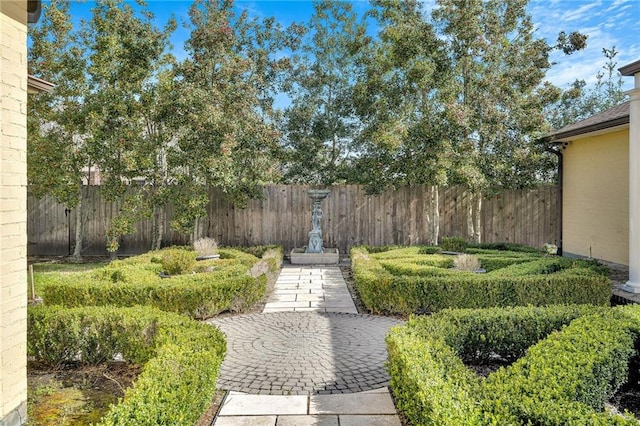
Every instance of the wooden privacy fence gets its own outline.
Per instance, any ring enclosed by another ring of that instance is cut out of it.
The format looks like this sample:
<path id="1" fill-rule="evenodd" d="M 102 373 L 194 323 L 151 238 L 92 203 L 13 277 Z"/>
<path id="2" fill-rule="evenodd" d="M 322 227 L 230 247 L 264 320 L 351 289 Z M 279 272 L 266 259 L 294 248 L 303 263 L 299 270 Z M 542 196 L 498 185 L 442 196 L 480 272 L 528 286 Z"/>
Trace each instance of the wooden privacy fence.
<path id="1" fill-rule="evenodd" d="M 426 186 L 406 187 L 387 191 L 378 196 L 367 195 L 362 187 L 354 185 L 332 186 L 332 193 L 322 202 L 323 216 L 323 235 L 326 247 L 338 247 L 341 253 L 347 253 L 353 245 L 401 245 L 426 244 L 429 240 L 429 227 L 427 214 L 430 210 L 431 188 Z M 240 209 L 225 199 L 221 190 L 214 188 L 209 189 L 208 216 L 201 222 L 200 235 L 214 238 L 222 245 L 244 245 L 281 244 L 287 254 L 292 248 L 306 246 L 308 232 L 311 228 L 311 201 L 306 192 L 309 186 L 270 185 L 263 188 L 263 198 L 249 201 L 246 208 Z M 538 247 L 547 242 L 559 243 L 559 227 L 557 189 L 551 186 L 542 186 L 535 189 L 507 191 L 482 199 L 481 232 L 483 242 L 513 242 Z M 50 197 L 38 198 L 28 195 L 28 255 L 67 255 L 75 244 L 75 211 L 69 211 Z M 89 217 L 85 227 L 85 255 L 106 255 L 106 230 L 111 218 L 117 214 L 118 206 L 103 199 L 97 187 L 90 187 L 85 205 L 89 210 Z M 467 207 L 470 200 L 469 193 L 459 186 L 439 189 L 440 236 L 465 236 L 467 231 Z M 146 220 L 136 225 L 136 232 L 122 238 L 120 254 L 134 254 L 147 251 L 151 244 L 152 222 Z M 174 210 L 168 206 L 163 245 L 187 244 L 187 236 L 171 231 L 168 224 Z"/>

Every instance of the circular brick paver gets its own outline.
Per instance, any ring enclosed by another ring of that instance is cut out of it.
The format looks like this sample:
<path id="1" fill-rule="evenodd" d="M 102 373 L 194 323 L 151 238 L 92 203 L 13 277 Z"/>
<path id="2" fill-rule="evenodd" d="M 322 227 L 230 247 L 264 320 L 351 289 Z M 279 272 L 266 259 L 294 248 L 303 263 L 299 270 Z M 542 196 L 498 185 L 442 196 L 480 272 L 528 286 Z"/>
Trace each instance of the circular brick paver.
<path id="1" fill-rule="evenodd" d="M 387 355 L 384 339 L 389 327 L 402 323 L 396 319 L 366 315 L 338 313 L 291 312 L 280 312 L 238 316 L 208 321 L 220 328 L 227 337 L 227 354 L 218 378 L 218 388 L 255 394 L 298 395 L 349 393 L 375 389 L 388 385 L 389 376 L 383 368 Z"/>

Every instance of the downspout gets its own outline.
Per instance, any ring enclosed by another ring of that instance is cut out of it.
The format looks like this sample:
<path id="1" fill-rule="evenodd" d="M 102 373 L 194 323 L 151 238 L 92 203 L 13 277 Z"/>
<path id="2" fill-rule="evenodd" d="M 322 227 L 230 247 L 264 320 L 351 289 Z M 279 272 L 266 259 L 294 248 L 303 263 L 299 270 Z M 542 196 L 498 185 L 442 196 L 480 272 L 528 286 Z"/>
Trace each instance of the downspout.
<path id="1" fill-rule="evenodd" d="M 563 251 L 563 152 L 569 142 L 564 142 L 560 144 L 558 150 L 552 146 L 548 145 L 545 146 L 545 151 L 554 154 L 558 157 L 558 167 L 557 176 L 558 180 L 557 185 L 557 204 L 558 208 L 557 229 L 558 240 L 556 244 L 558 248 L 557 254 L 562 257 Z"/>

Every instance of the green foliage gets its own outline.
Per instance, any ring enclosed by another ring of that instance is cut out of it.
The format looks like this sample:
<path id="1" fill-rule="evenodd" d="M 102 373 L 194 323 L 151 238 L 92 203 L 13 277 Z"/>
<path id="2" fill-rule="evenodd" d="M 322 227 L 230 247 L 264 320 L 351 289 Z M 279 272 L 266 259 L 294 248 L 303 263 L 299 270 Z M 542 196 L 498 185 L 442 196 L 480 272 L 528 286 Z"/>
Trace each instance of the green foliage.
<path id="1" fill-rule="evenodd" d="M 521 423 L 535 421 L 541 424 L 587 424 L 586 420 L 594 416 L 601 424 L 610 416 L 606 414 L 594 415 L 593 410 L 602 411 L 605 403 L 628 378 L 628 361 L 635 352 L 634 345 L 640 334 L 640 324 L 637 319 L 637 312 L 632 317 L 622 309 L 611 309 L 577 319 L 561 332 L 553 333 L 547 338 L 529 349 L 526 355 L 508 368 L 499 371 L 488 378 L 482 389 L 483 409 L 505 417 L 517 418 Z M 619 424 L 640 424 L 635 419 L 624 422 L 618 418 Z M 630 309 L 637 311 L 637 306 Z"/>
<path id="2" fill-rule="evenodd" d="M 69 308 L 43 306 L 30 308 L 28 312 L 28 353 L 37 360 L 54 364 L 73 361 L 94 365 L 110 360 L 117 354 L 121 354 L 127 362 L 146 365 L 132 388 L 126 390 L 123 400 L 111 408 L 102 421 L 102 425 L 124 425 L 194 424 L 208 407 L 215 392 L 216 378 L 226 350 L 226 346 L 223 334 L 213 326 L 198 323 L 185 317 L 146 307 L 122 308 L 109 307 Z"/>
<path id="3" fill-rule="evenodd" d="M 477 253 L 470 250 L 476 249 L 486 251 L 484 250 L 497 251 L 517 252 L 528 253 L 534 253 L 541 254 L 542 252 L 541 250 L 531 247 L 519 244 L 513 243 L 500 242 L 498 243 L 476 243 L 468 244 L 469 253 Z"/>
<path id="4" fill-rule="evenodd" d="M 83 176 L 82 169 L 89 160 L 86 144 L 78 144 L 74 137 L 82 131 L 84 124 L 82 97 L 89 88 L 87 77 L 83 72 L 86 68 L 86 59 L 84 49 L 78 42 L 78 34 L 74 30 L 71 20 L 68 2 L 55 0 L 43 6 L 43 13 L 39 23 L 29 26 L 30 47 L 28 52 L 29 58 L 30 73 L 56 84 L 56 90 L 51 92 L 28 98 L 28 176 L 31 189 L 38 197 L 49 193 L 68 208 L 74 208 L 80 203 L 82 196 L 80 183 Z M 53 121 L 57 126 L 50 126 Z"/>
<path id="5" fill-rule="evenodd" d="M 546 109 L 547 116 L 553 129 L 557 130 L 563 127 L 592 116 L 620 104 L 628 97 L 624 94 L 622 77 L 617 71 L 618 66 L 615 57 L 619 53 L 614 46 L 610 49 L 602 48 L 603 55 L 607 61 L 596 74 L 596 82 L 590 88 L 584 80 L 575 80 L 567 90 L 562 92 L 557 101 Z"/>
<path id="6" fill-rule="evenodd" d="M 389 357 L 387 368 L 391 378 L 390 385 L 395 396 L 397 409 L 415 425 L 479 425 L 480 414 L 475 405 L 475 396 L 480 383 L 472 371 L 466 368 L 453 349 L 445 343 L 443 339 L 436 336 L 428 340 L 413 331 L 408 327 L 394 327 L 386 338 Z"/>
<path id="7" fill-rule="evenodd" d="M 521 358 L 529 347 L 541 340 L 554 330 L 559 330 L 574 319 L 586 314 L 605 311 L 609 308 L 590 305 L 554 305 L 545 307 L 522 306 L 503 308 L 469 309 L 446 309 L 433 314 L 430 318 L 424 317 L 414 319 L 409 323 L 422 333 L 433 333 L 443 338 L 463 362 L 481 364 L 489 362 L 496 357 L 511 362 Z"/>
<path id="8" fill-rule="evenodd" d="M 265 254 L 272 251 L 276 251 L 282 255 L 283 251 L 282 246 L 270 244 L 271 245 L 246 246 L 248 247 L 243 246 L 231 247 L 226 247 L 226 249 L 231 249 L 252 255 L 256 258 L 263 258 Z M 273 254 L 276 255 L 276 253 Z"/>
<path id="9" fill-rule="evenodd" d="M 265 246 L 237 247 L 236 249 L 266 261 L 271 272 L 277 272 L 281 268 L 284 257 L 284 254 L 282 246 L 274 245 L 267 245 Z"/>
<path id="10" fill-rule="evenodd" d="M 368 252 L 373 254 L 375 253 L 379 253 L 388 252 L 388 251 L 402 248 L 402 246 L 393 245 L 373 246 L 363 245 L 365 246 L 361 246 L 368 251 Z"/>
<path id="11" fill-rule="evenodd" d="M 85 99 L 87 123 L 86 135 L 92 159 L 101 173 L 101 190 L 107 199 L 118 203 L 118 213 L 107 227 L 107 250 L 113 253 L 118 250 L 121 236 L 134 232 L 134 225 L 143 219 L 152 217 L 155 207 L 165 207 L 168 200 L 161 195 L 166 190 L 168 182 L 161 177 L 168 174 L 164 160 L 172 135 L 163 133 L 163 125 L 153 117 L 154 109 L 149 103 L 149 93 L 163 83 L 163 76 L 172 58 L 165 53 L 169 48 L 169 37 L 177 25 L 172 18 L 163 29 L 156 28 L 152 16 L 141 3 L 135 11 L 131 4 L 120 0 L 109 0 L 95 4 L 91 17 L 80 28 L 79 33 L 87 52 L 88 61 L 86 70 L 92 89 L 84 95 Z M 143 179 L 147 184 L 135 191 L 128 190 L 127 186 L 133 179 Z M 159 219 L 154 224 L 155 232 L 162 228 Z"/>
<path id="12" fill-rule="evenodd" d="M 365 21 L 357 22 L 358 16 L 350 2 L 330 0 L 313 1 L 314 12 L 306 26 L 308 33 L 303 39 L 300 47 L 302 55 L 295 60 L 295 68 L 289 77 L 290 83 L 288 93 L 291 98 L 291 105 L 285 110 L 283 126 L 284 130 L 282 159 L 283 179 L 286 183 L 299 183 L 328 185 L 352 180 L 351 158 L 358 149 L 355 138 L 359 131 L 358 120 L 353 110 L 353 89 L 355 77 L 358 73 L 358 60 L 366 29 Z"/>
<path id="13" fill-rule="evenodd" d="M 275 126 L 277 117 L 273 105 L 275 94 L 279 88 L 283 72 L 289 68 L 289 57 L 277 54 L 296 45 L 298 26 L 294 24 L 290 30 L 285 30 L 271 18 L 252 19 L 247 11 L 238 14 L 233 2 L 195 0 L 190 7 L 188 24 L 190 35 L 185 44 L 186 58 L 174 67 L 175 77 L 164 111 L 169 127 L 181 137 L 168 158 L 175 180 L 180 187 L 172 194 L 176 210 L 172 227 L 183 232 L 193 232 L 197 220 L 205 215 L 208 202 L 207 186 L 221 187 L 231 201 L 242 207 L 249 198 L 258 198 L 264 196 L 260 184 L 278 179 L 279 171 L 274 160 L 279 134 Z"/>
<path id="14" fill-rule="evenodd" d="M 177 25 L 174 19 L 169 20 L 165 28 L 158 28 L 144 2 L 134 6 L 125 0 L 105 0 L 95 4 L 88 19 L 73 27 L 67 1 L 54 1 L 46 5 L 41 23 L 30 26 L 31 48 L 29 61 L 36 75 L 56 83 L 56 91 L 30 99 L 29 122 L 30 183 L 38 194 L 50 193 L 71 208 L 81 210 L 83 170 L 87 167 L 101 170 L 101 191 L 107 199 L 117 202 L 118 213 L 107 227 L 107 250 L 116 253 L 122 236 L 132 232 L 142 219 L 152 219 L 152 249 L 160 249 L 167 218 L 163 211 L 171 200 L 174 208 L 172 228 L 183 233 L 192 233 L 199 218 L 206 216 L 208 202 L 207 189 L 210 185 L 221 187 L 231 200 L 241 206 L 249 199 L 262 196 L 261 185 L 279 178 L 279 168 L 274 160 L 279 138 L 273 101 L 282 83 L 283 72 L 289 68 L 290 57 L 278 53 L 295 47 L 303 27 L 295 24 L 286 32 L 271 18 L 251 19 L 246 11 L 238 15 L 232 2 L 195 0 L 189 11 L 190 36 L 185 45 L 187 56 L 180 64 L 169 52 L 169 39 Z M 130 192 L 126 188 L 136 179 L 145 183 Z M 78 252 L 82 238 L 82 222 L 78 219 Z"/>
<path id="15" fill-rule="evenodd" d="M 35 76 L 55 83 L 55 90 L 28 97 L 27 106 L 27 174 L 31 192 L 37 197 L 50 195 L 67 208 L 76 210 L 76 242 L 73 253 L 76 258 L 82 255 L 83 230 L 82 222 L 88 213 L 84 206 L 87 194 L 82 185 L 85 167 L 91 167 L 93 162 L 89 142 L 79 136 L 85 133 L 87 120 L 85 98 L 91 87 L 86 71 L 87 67 L 86 47 L 81 42 L 81 38 L 71 21 L 69 1 L 54 0 L 44 5 L 40 22 L 28 26 L 28 34 L 31 42 L 28 51 L 29 72 Z"/>
<path id="16" fill-rule="evenodd" d="M 431 425 L 539 424 L 544 425 L 571 424 L 638 424 L 637 420 L 602 412 L 603 404 L 627 378 L 627 365 L 640 331 L 640 310 L 637 306 L 620 308 L 569 305 L 565 306 L 501 308 L 474 310 L 446 310 L 429 317 L 412 318 L 406 325 L 395 327 L 387 337 L 391 383 L 400 411 L 408 417 L 412 424 Z M 492 374 L 485 380 L 479 379 L 462 361 L 481 362 L 497 356 L 508 361 L 518 359 L 515 363 Z"/>
<path id="17" fill-rule="evenodd" d="M 249 308 L 263 298 L 266 290 L 266 276 L 260 273 L 254 276 L 249 272 L 260 260 L 253 256 L 233 249 L 220 249 L 221 260 L 198 262 L 199 272 L 193 274 L 177 275 L 163 280 L 158 274 L 166 268 L 158 262 L 163 260 L 167 253 L 171 253 L 170 257 L 180 260 L 185 252 L 190 258 L 195 256 L 194 252 L 184 249 L 170 248 L 113 262 L 103 267 L 91 271 L 68 274 L 49 273 L 38 278 L 43 299 L 47 305 L 61 305 L 71 307 L 99 305 L 129 306 L 142 305 L 154 306 L 162 310 L 184 314 L 200 319 L 208 318 L 224 311 L 241 312 Z M 277 268 L 279 264 L 274 259 L 268 266 Z M 211 268 L 211 272 L 204 271 Z"/>
<path id="18" fill-rule="evenodd" d="M 446 106 L 440 102 L 440 92 L 448 90 L 442 85 L 446 82 L 448 60 L 443 41 L 438 36 L 434 27 L 425 14 L 422 3 L 415 1 L 374 1 L 370 13 L 379 28 L 378 40 L 365 45 L 362 61 L 363 73 L 356 83 L 354 101 L 356 110 L 363 123 L 362 131 L 358 139 L 361 155 L 355 162 L 355 181 L 364 185 L 368 193 L 377 193 L 399 185 L 431 185 L 435 186 L 447 184 L 454 154 L 449 129 L 444 125 Z"/>
<path id="19" fill-rule="evenodd" d="M 171 275 L 177 275 L 189 273 L 192 271 L 196 263 L 196 254 L 194 251 L 180 248 L 169 248 L 162 251 L 161 263 L 165 272 Z"/>
<path id="20" fill-rule="evenodd" d="M 433 246 L 421 246 L 419 250 L 419 254 L 436 254 L 441 253 L 442 249 L 441 247 Z M 371 250 L 370 253 L 374 253 Z"/>
<path id="21" fill-rule="evenodd" d="M 371 254 L 365 248 L 357 247 L 351 250 L 352 264 L 356 287 L 364 304 L 374 313 L 409 314 L 419 312 L 433 312 L 447 308 L 485 308 L 495 306 L 521 306 L 530 305 L 539 306 L 568 303 L 585 303 L 604 305 L 609 304 L 611 285 L 607 276 L 600 273 L 599 267 L 589 262 L 553 257 L 541 257 L 536 253 L 484 252 L 478 257 L 489 273 L 483 274 L 452 270 L 453 260 L 452 256 L 419 254 L 420 247 L 412 247 Z M 509 256 L 504 258 L 494 257 L 505 253 Z"/>
<path id="22" fill-rule="evenodd" d="M 460 252 L 464 252 L 467 246 L 467 242 L 463 238 L 457 237 L 443 237 L 440 246 L 442 250 L 447 251 Z"/>

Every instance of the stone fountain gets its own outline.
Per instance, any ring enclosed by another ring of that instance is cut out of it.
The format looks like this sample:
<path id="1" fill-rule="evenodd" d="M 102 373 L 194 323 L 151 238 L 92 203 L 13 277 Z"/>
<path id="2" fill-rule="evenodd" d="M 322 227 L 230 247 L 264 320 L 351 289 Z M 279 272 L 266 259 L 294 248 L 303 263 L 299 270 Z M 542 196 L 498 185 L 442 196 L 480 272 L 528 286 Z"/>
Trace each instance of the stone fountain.
<path id="1" fill-rule="evenodd" d="M 337 264 L 339 261 L 339 253 L 337 248 L 324 248 L 321 225 L 323 216 L 321 206 L 321 202 L 329 195 L 331 191 L 327 189 L 309 189 L 307 192 L 313 202 L 312 211 L 312 228 L 308 234 L 309 238 L 308 245 L 304 248 L 295 248 L 291 251 L 290 256 L 291 264 Z"/>

